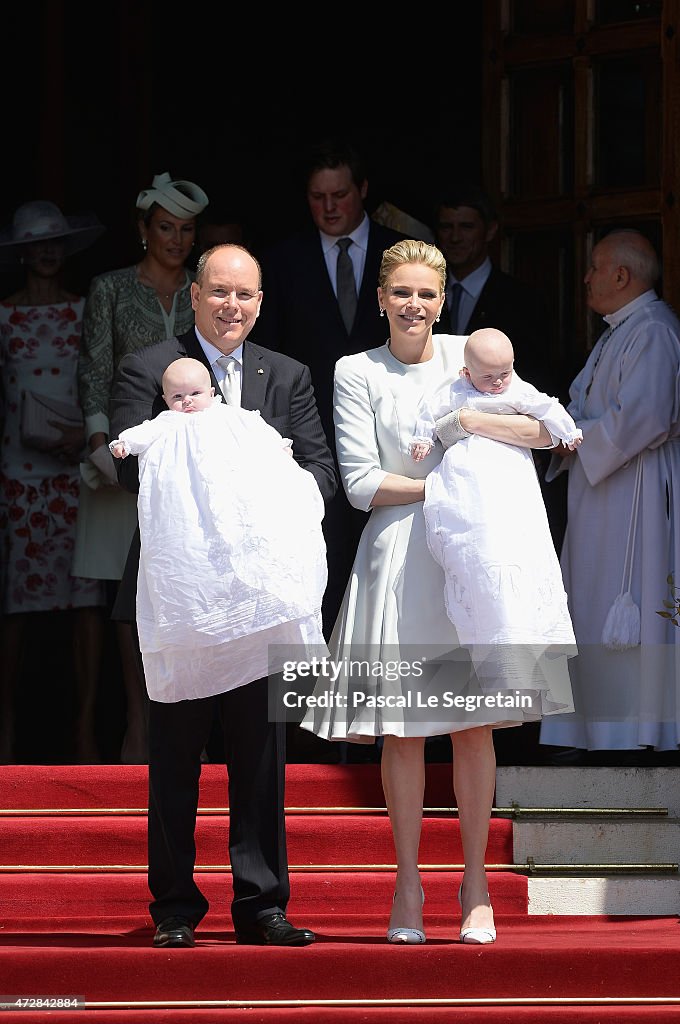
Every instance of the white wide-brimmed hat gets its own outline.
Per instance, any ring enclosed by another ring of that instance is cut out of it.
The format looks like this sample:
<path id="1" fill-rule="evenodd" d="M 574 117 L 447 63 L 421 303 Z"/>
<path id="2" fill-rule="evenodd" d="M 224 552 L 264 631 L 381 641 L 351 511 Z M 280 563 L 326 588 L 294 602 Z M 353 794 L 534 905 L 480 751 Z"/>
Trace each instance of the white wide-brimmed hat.
<path id="1" fill-rule="evenodd" d="M 190 181 L 171 179 L 169 172 L 165 172 L 154 177 L 151 188 L 143 190 L 139 193 L 136 204 L 137 209 L 146 211 L 155 203 L 161 206 L 168 212 L 181 219 L 190 219 L 201 213 L 209 203 L 208 195 L 198 186 Z"/>
<path id="2" fill-rule="evenodd" d="M 62 241 L 65 254 L 70 255 L 88 247 L 104 232 L 105 228 L 94 215 L 71 216 L 66 217 L 55 203 L 45 200 L 36 200 L 25 203 L 16 209 L 11 226 L 0 231 L 0 265 L 6 266 L 17 262 L 27 244 L 52 240 Z"/>

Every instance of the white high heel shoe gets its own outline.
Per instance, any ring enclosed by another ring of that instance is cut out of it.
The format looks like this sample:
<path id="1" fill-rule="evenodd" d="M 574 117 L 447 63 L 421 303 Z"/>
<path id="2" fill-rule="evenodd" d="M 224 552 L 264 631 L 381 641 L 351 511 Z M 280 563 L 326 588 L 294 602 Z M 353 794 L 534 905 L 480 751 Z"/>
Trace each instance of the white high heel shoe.
<path id="1" fill-rule="evenodd" d="M 425 932 L 421 929 L 405 927 L 394 927 L 387 930 L 387 942 L 393 944 L 422 944 L 426 942 Z M 424 892 L 421 885 L 421 904 L 424 905 Z M 396 898 L 396 891 L 393 897 L 393 903 Z"/>
<path id="2" fill-rule="evenodd" d="M 462 943 L 475 944 L 488 944 L 496 941 L 496 932 L 495 928 L 470 928 L 460 930 L 460 940 Z M 458 891 L 458 901 L 462 909 L 462 882 Z"/>

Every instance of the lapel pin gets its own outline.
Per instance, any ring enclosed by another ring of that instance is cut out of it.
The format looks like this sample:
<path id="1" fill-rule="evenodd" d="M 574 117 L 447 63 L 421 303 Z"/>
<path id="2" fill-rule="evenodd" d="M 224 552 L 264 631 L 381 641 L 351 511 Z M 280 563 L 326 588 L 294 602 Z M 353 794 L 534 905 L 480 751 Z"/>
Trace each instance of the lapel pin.
<path id="1" fill-rule="evenodd" d="M 258 368 L 257 373 L 259 374 L 263 374 L 264 372 L 265 371 L 261 368 Z"/>

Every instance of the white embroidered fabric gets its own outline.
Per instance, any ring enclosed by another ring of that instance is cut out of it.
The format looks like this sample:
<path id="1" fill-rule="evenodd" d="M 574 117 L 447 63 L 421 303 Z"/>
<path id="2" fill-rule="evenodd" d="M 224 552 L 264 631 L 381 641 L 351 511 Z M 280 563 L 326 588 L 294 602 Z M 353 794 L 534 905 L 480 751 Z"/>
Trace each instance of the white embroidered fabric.
<path id="1" fill-rule="evenodd" d="M 530 449 L 492 440 L 474 434 L 447 449 L 441 462 L 426 478 L 424 510 L 428 548 L 444 572 L 445 603 L 448 616 L 455 625 L 462 644 L 470 649 L 477 672 L 481 679 L 503 677 L 507 683 L 528 687 L 533 679 L 538 687 L 543 686 L 565 656 L 576 655 L 575 640 L 561 573 Z M 497 396 L 481 394 L 461 379 L 451 387 L 455 400 L 486 412 L 509 413 L 523 411 L 544 420 L 552 435 L 573 440 L 577 427 L 560 404 L 525 384 Z"/>
<path id="2" fill-rule="evenodd" d="M 212 407 L 195 415 L 169 411 L 120 435 L 132 453 L 140 455 L 140 486 L 138 504 L 141 544 L 137 599 L 137 620 L 148 690 L 152 699 L 169 702 L 215 694 L 267 675 L 273 668 L 268 659 L 270 644 L 324 645 L 320 610 L 327 579 L 326 554 L 321 525 L 324 512 L 323 500 L 313 475 L 300 467 L 286 450 L 286 441 L 255 412 L 223 404 L 218 397 Z"/>

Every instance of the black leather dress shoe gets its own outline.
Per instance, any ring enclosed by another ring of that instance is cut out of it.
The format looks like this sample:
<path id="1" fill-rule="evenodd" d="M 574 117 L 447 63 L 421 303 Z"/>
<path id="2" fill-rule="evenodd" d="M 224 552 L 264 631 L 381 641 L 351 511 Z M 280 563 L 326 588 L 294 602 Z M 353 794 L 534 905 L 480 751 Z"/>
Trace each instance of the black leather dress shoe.
<path id="1" fill-rule="evenodd" d="M 166 948 L 195 947 L 194 927 L 187 918 L 180 916 L 174 916 L 166 919 L 157 926 L 153 941 L 153 946 Z"/>
<path id="2" fill-rule="evenodd" d="M 282 913 L 274 913 L 259 919 L 251 925 L 236 931 L 236 942 L 242 944 L 280 946 L 305 946 L 314 942 L 317 938 L 311 930 L 294 927 Z"/>

